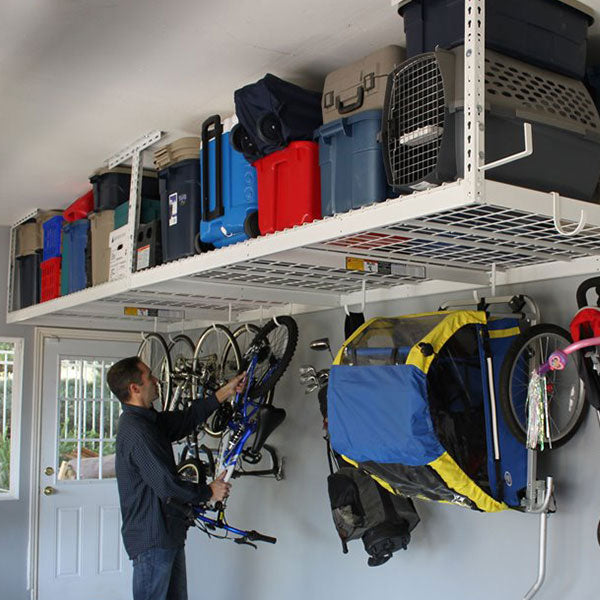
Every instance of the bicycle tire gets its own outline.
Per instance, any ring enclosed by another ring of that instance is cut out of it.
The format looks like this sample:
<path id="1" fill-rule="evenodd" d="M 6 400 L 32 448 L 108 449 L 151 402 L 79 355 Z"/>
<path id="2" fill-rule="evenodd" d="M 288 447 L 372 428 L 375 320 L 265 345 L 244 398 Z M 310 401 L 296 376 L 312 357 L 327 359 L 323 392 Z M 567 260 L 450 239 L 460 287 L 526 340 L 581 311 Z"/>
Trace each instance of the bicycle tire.
<path id="1" fill-rule="evenodd" d="M 184 334 L 178 334 L 172 338 L 171 342 L 168 347 L 171 359 L 172 371 L 174 373 L 178 373 L 185 372 L 188 367 L 186 361 L 192 362 L 195 349 L 195 345 L 191 338 Z"/>
<path id="2" fill-rule="evenodd" d="M 138 349 L 137 356 L 151 369 L 152 373 L 159 381 L 159 401 L 161 410 L 165 409 L 169 402 L 171 390 L 171 379 L 172 367 L 168 347 L 164 339 L 160 334 L 152 332 L 145 335 L 144 339 Z"/>
<path id="3" fill-rule="evenodd" d="M 571 343 L 570 334 L 561 327 L 550 324 L 538 324 L 518 336 L 508 350 L 501 369 L 499 381 L 500 404 L 507 424 L 511 432 L 520 443 L 525 444 L 527 435 L 526 401 L 529 378 L 532 369 L 545 362 L 552 352 Z M 583 383 L 580 378 L 577 363 L 578 357 L 571 355 L 570 359 L 563 371 L 552 371 L 547 374 L 547 388 L 551 447 L 560 447 L 571 439 L 583 422 L 588 410 Z M 529 361 L 526 367 L 522 361 Z M 562 424 L 566 415 L 566 425 Z"/>
<path id="4" fill-rule="evenodd" d="M 254 399 L 265 396 L 272 390 L 287 368 L 295 351 L 298 339 L 298 328 L 294 318 L 287 316 L 277 317 L 277 322 L 270 320 L 257 334 L 251 345 L 268 347 L 268 354 L 257 364 L 258 376 L 254 379 L 248 392 L 248 397 Z M 286 329 L 287 337 L 282 348 L 277 347 L 268 338 L 274 333 Z M 271 373 L 267 370 L 263 371 L 258 367 L 267 368 L 272 367 L 276 363 Z"/>
<path id="5" fill-rule="evenodd" d="M 238 373 L 241 367 L 241 355 L 236 341 L 229 329 L 223 325 L 215 324 L 203 331 L 195 347 L 192 366 L 194 374 L 198 372 L 202 358 L 202 352 L 206 347 L 210 338 L 217 336 L 223 336 L 227 341 L 221 345 L 218 341 L 216 349 L 210 348 L 211 352 L 210 356 L 213 367 L 217 369 L 214 375 L 214 383 L 220 386 L 233 376 Z M 233 354 L 235 361 L 233 365 L 224 363 L 225 356 L 225 352 L 228 347 Z"/>
<path id="6" fill-rule="evenodd" d="M 193 458 L 188 458 L 177 466 L 177 472 L 180 478 L 186 481 L 198 484 L 201 479 L 200 471 L 201 473 L 201 468 L 199 459 Z"/>

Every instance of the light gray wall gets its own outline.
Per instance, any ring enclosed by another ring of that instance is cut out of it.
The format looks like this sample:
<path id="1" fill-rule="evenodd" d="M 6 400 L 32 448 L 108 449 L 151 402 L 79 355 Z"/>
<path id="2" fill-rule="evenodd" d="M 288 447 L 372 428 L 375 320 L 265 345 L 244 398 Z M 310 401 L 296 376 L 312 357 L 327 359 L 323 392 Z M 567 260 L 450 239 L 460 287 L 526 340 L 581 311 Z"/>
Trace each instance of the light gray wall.
<path id="1" fill-rule="evenodd" d="M 343 556 L 331 519 L 326 491 L 327 467 L 320 414 L 315 394 L 306 396 L 297 382 L 298 367 L 308 362 L 323 368 L 328 362 L 326 354 L 308 350 L 309 340 L 328 335 L 336 348 L 343 340 L 343 311 L 332 311 L 298 317 L 300 336 L 298 349 L 288 372 L 278 386 L 276 403 L 288 411 L 287 419 L 271 440 L 286 458 L 286 480 L 242 478 L 235 481 L 227 513 L 232 524 L 278 536 L 276 546 L 263 545 L 257 550 L 207 538 L 195 529 L 189 532 L 187 567 L 191 600 L 207 596 L 227 600 L 238 596 L 248 600 L 362 599 L 369 596 L 428 600 L 439 597 L 449 600 L 505 600 L 521 598 L 536 577 L 538 518 L 513 512 L 487 515 L 455 507 L 420 502 L 417 507 L 422 519 L 406 552 L 401 552 L 381 567 L 369 568 L 360 541 L 351 542 L 349 555 Z M 600 482 L 595 471 L 600 449 L 600 431 L 595 416 L 591 414 L 581 431 L 566 447 L 555 451 L 543 462 L 548 473 L 556 476 L 558 512 L 549 519 L 548 578 L 538 597 L 542 600 L 591 600 L 597 598 L 600 581 L 597 566 L 600 550 L 595 538 L 600 511 Z M 26 582 L 27 523 L 31 417 L 31 389 L 33 328 L 4 325 L 4 297 L 0 298 L 0 335 L 25 336 L 25 366 L 21 453 L 21 499 L 0 503 L 0 599 L 21 600 L 27 599 Z M 546 282 L 509 291 L 531 294 L 540 304 L 543 318 L 566 326 L 575 310 L 574 293 L 580 279 Z M 438 308 L 441 298 L 430 297 L 367 307 L 367 316 L 405 314 Z M 8 247 L 8 228 L 0 228 L 0 281 L 5 281 L 6 254 L 1 250 Z"/>
<path id="2" fill-rule="evenodd" d="M 26 576 L 29 486 L 30 436 L 32 413 L 33 327 L 6 325 L 6 298 L 8 249 L 10 227 L 1 226 L 0 231 L 0 336 L 24 337 L 23 394 L 22 400 L 20 466 L 20 487 L 18 500 L 0 500 L 0 597 L 7 600 L 23 600 L 28 597 L 26 590 Z"/>
<path id="3" fill-rule="evenodd" d="M 285 408 L 289 415 L 271 440 L 286 458 L 286 480 L 241 478 L 235 481 L 228 508 L 229 523 L 245 528 L 252 528 L 279 537 L 276 546 L 261 544 L 258 550 L 219 540 L 209 540 L 196 529 L 189 532 L 187 558 L 190 598 L 209 596 L 226 599 L 241 597 L 250 600 L 362 599 L 380 597 L 428 600 L 441 597 L 450 600 L 520 600 L 536 578 L 539 517 L 508 511 L 498 514 L 483 514 L 453 506 L 421 502 L 417 506 L 422 522 L 415 530 L 407 552 L 398 552 L 387 564 L 372 569 L 366 565 L 366 555 L 360 541 L 349 543 L 349 555 L 343 555 L 331 520 L 326 489 L 327 466 L 320 415 L 315 394 L 306 396 L 297 382 L 298 366 L 309 362 L 320 368 L 326 366 L 328 355 L 307 349 L 309 340 L 327 335 L 338 348 L 343 338 L 343 311 L 333 311 L 298 317 L 300 340 L 292 365 L 277 388 L 276 404 Z M 600 427 L 592 412 L 579 433 L 568 445 L 553 452 L 544 463 L 544 471 L 556 478 L 558 512 L 549 518 L 548 577 L 538 596 L 541 600 L 590 600 L 598 598 L 600 548 L 596 540 L 596 529 L 600 515 L 600 483 L 596 467 L 600 450 Z M 566 326 L 575 310 L 574 292 L 581 279 L 545 282 L 510 291 L 530 294 L 540 303 L 543 319 Z M 367 307 L 367 316 L 406 314 L 437 309 L 442 297 L 430 297 Z"/>

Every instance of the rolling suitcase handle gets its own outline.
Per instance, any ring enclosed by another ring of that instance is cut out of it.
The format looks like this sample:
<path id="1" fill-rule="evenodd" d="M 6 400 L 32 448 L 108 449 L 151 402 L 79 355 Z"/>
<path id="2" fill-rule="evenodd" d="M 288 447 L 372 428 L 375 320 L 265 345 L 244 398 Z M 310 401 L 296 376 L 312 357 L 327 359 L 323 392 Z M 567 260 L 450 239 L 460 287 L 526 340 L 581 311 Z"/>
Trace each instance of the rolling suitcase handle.
<path id="1" fill-rule="evenodd" d="M 203 121 L 201 137 L 202 143 L 202 212 L 201 217 L 203 222 L 208 222 L 224 215 L 224 207 L 222 193 L 222 137 L 223 129 L 219 115 L 214 115 Z M 209 158 L 209 141 L 214 138 L 215 140 L 215 207 L 211 212 L 210 207 L 210 196 L 209 175 L 210 171 Z M 208 130 L 213 126 L 212 131 Z"/>

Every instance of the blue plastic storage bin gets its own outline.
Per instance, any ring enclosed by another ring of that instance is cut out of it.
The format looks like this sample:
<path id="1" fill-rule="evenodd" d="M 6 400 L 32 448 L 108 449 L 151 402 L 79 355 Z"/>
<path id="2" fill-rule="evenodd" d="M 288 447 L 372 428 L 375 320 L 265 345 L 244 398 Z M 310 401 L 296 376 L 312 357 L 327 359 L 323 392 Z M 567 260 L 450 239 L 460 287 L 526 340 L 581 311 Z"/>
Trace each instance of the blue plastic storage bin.
<path id="1" fill-rule="evenodd" d="M 486 46 L 529 63 L 579 79 L 584 78 L 588 27 L 594 22 L 591 14 L 577 8 L 559 0 L 486 0 Z M 401 3 L 398 9 L 404 20 L 408 58 L 435 50 L 436 46 L 448 49 L 464 44 L 464 0 L 411 0 Z"/>
<path id="2" fill-rule="evenodd" d="M 161 229 L 163 261 L 167 262 L 195 254 L 195 238 L 199 230 L 201 194 L 200 181 L 200 165 L 197 158 L 182 160 L 167 167 L 159 172 L 159 186 L 161 201 Z"/>
<path id="3" fill-rule="evenodd" d="M 315 132 L 315 137 L 319 143 L 319 161 L 321 173 L 321 195 L 322 215 L 327 216 L 348 211 L 369 204 L 386 200 L 390 195 L 391 191 L 387 183 L 379 137 L 381 126 L 382 110 L 371 110 L 333 121 L 324 125 Z"/>
<path id="4" fill-rule="evenodd" d="M 86 288 L 88 283 L 88 266 L 89 254 L 87 251 L 88 243 L 89 221 L 86 219 L 80 219 L 63 225 L 63 258 L 61 274 L 61 295 L 75 292 Z"/>
<path id="5" fill-rule="evenodd" d="M 59 257 L 61 254 L 61 241 L 62 227 L 64 219 L 60 214 L 49 219 L 43 223 L 43 261 L 47 260 L 51 258 Z"/>
<path id="6" fill-rule="evenodd" d="M 200 238 L 202 242 L 212 244 L 216 247 L 223 247 L 258 235 L 258 201 L 256 169 L 248 163 L 242 154 L 234 150 L 230 143 L 230 126 L 226 123 L 225 131 L 219 115 L 215 115 L 204 122 L 202 130 L 202 147 L 200 160 L 202 184 L 202 210 L 200 228 Z"/>

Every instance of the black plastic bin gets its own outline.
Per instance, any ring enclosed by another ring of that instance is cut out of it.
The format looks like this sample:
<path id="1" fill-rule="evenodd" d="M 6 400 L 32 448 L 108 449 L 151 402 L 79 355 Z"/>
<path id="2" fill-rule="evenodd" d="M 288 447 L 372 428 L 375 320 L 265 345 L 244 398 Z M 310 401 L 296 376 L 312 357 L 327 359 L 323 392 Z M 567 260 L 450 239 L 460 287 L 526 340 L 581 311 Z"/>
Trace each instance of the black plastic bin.
<path id="1" fill-rule="evenodd" d="M 93 186 L 94 198 L 94 210 L 98 211 L 102 210 L 113 209 L 129 200 L 131 180 L 131 169 L 126 167 L 118 167 L 113 169 L 101 169 L 95 172 L 90 178 L 90 182 Z M 142 181 L 142 198 L 159 199 L 159 191 L 158 180 L 154 171 L 150 170 L 144 170 Z"/>
<path id="2" fill-rule="evenodd" d="M 196 254 L 195 239 L 199 229 L 201 210 L 201 194 L 200 163 L 198 159 L 187 159 L 168 166 L 159 172 L 159 184 L 161 204 L 161 230 L 163 262 L 167 262 Z"/>
<path id="3" fill-rule="evenodd" d="M 582 80 L 585 72 L 587 30 L 594 20 L 588 8 L 573 0 L 486 0 L 486 46 L 519 59 Z M 410 0 L 399 4 L 398 13 L 403 16 L 408 58 L 435 50 L 436 46 L 448 49 L 464 44 L 464 0 Z"/>
<path id="4" fill-rule="evenodd" d="M 18 288 L 18 297 L 15 303 L 17 309 L 29 307 L 40 302 L 41 276 L 41 264 L 42 254 L 38 252 L 35 253 L 17 257 L 16 270 L 16 277 Z"/>
<path id="5" fill-rule="evenodd" d="M 141 270 L 156 266 L 162 263 L 161 220 L 157 220 L 144 224 L 140 224 L 136 237 L 136 270 Z"/>

